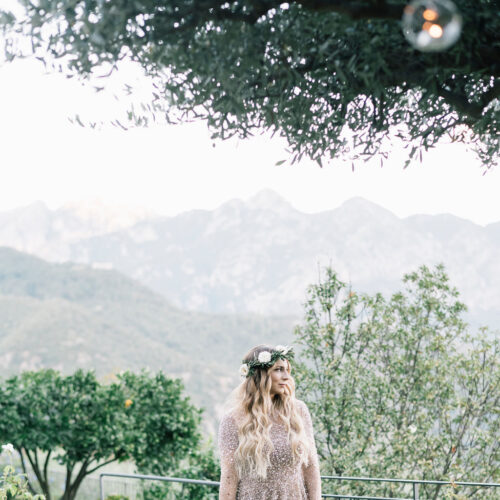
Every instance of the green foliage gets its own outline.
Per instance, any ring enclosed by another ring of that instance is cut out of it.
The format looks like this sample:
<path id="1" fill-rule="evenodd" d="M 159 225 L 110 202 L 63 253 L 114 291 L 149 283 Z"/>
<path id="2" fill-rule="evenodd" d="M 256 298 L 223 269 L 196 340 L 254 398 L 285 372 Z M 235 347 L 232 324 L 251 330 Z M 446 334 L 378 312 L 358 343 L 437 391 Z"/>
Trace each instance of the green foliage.
<path id="1" fill-rule="evenodd" d="M 63 376 L 53 370 L 44 370 L 37 372 L 27 372 L 4 381 L 0 387 L 0 440 L 11 442 L 20 455 L 25 474 L 28 462 L 35 474 L 40 488 L 50 500 L 49 461 L 52 455 L 67 471 L 65 490 L 62 499 L 73 500 L 83 479 L 106 464 L 116 461 L 133 460 L 140 470 L 146 467 L 153 472 L 161 465 L 163 471 L 174 470 L 183 458 L 198 447 L 200 439 L 199 427 L 201 411 L 195 408 L 182 393 L 183 389 L 181 381 L 169 379 L 161 372 L 156 375 L 125 373 L 118 377 L 118 382 L 107 385 L 99 384 L 93 372 L 78 371 L 69 376 Z"/>
<path id="2" fill-rule="evenodd" d="M 44 495 L 33 495 L 29 490 L 28 484 L 23 475 L 15 474 L 15 469 L 10 465 L 4 466 L 3 474 L 0 478 L 0 500 L 45 500 Z"/>
<path id="3" fill-rule="evenodd" d="M 215 456 L 213 443 L 210 440 L 203 448 L 196 450 L 189 456 L 188 464 L 177 474 L 181 477 L 214 481 L 220 481 L 220 466 L 219 459 Z M 217 499 L 219 491 L 217 487 L 211 486 L 186 485 L 184 488 L 186 497 L 191 500 Z"/>
<path id="4" fill-rule="evenodd" d="M 379 294 L 371 296 L 354 292 L 331 269 L 327 269 L 323 281 L 309 288 L 304 323 L 296 329 L 297 342 L 303 347 L 302 356 L 305 360 L 295 372 L 300 395 L 311 408 L 323 474 L 380 477 L 398 477 L 486 482 L 495 481 L 500 472 L 500 427 L 498 423 L 500 403 L 500 340 L 488 340 L 485 329 L 472 338 L 460 316 L 466 308 L 458 299 L 458 293 L 449 283 L 443 265 L 432 269 L 422 266 L 419 270 L 404 276 L 404 290 L 386 298 Z M 362 495 L 407 496 L 400 486 L 347 486 L 336 486 L 336 492 Z M 453 488 L 425 485 L 419 494 L 421 499 L 452 498 Z M 494 492 L 485 488 L 471 491 L 464 488 L 456 498 L 494 498 Z"/>
<path id="5" fill-rule="evenodd" d="M 367 159 L 378 153 L 385 156 L 391 152 L 391 144 L 384 140 L 388 134 L 402 138 L 407 144 L 411 159 L 443 138 L 472 144 L 487 167 L 497 161 L 499 152 L 499 79 L 500 19 L 495 2 L 488 0 L 454 0 L 466 22 L 460 41 L 444 53 L 422 53 L 412 48 L 402 36 L 400 21 L 406 0 L 317 1 L 299 0 L 291 2 L 238 0 L 225 2 L 216 1 L 170 0 L 159 3 L 155 0 L 128 1 L 46 0 L 35 2 L 23 0 L 27 16 L 16 21 L 4 13 L 3 21 L 9 36 L 5 45 L 8 59 L 22 52 L 15 40 L 19 33 L 31 38 L 34 53 L 44 61 L 61 60 L 69 74 L 91 75 L 98 68 L 113 69 L 120 59 L 129 58 L 139 63 L 154 80 L 154 100 L 141 115 L 130 111 L 130 117 L 142 125 L 162 114 L 171 122 L 205 118 L 215 137 L 249 136 L 264 129 L 279 133 L 287 139 L 293 151 L 293 162 L 306 155 L 320 163 L 323 158 L 351 157 Z"/>
<path id="6" fill-rule="evenodd" d="M 182 397 L 183 386 L 181 380 L 168 378 L 161 372 L 153 376 L 143 373 L 139 375 L 127 372 L 118 376 L 123 386 L 123 394 L 127 395 L 127 400 L 124 404 L 132 402 L 125 410 L 127 417 L 127 428 L 133 436 L 129 455 L 134 461 L 140 471 L 156 474 L 162 474 L 169 473 L 177 467 L 181 459 L 187 456 L 192 450 L 196 449 L 201 439 L 199 428 L 202 412 L 194 407 L 186 397 Z"/>
<path id="7" fill-rule="evenodd" d="M 213 481 L 219 482 L 220 478 L 220 466 L 218 458 L 214 454 L 213 442 L 209 441 L 201 447 L 190 452 L 186 459 L 173 474 L 173 477 Z M 218 499 L 219 493 L 217 486 L 174 483 L 158 483 L 151 485 L 145 485 L 143 492 L 143 496 L 144 500 L 214 500 Z"/>

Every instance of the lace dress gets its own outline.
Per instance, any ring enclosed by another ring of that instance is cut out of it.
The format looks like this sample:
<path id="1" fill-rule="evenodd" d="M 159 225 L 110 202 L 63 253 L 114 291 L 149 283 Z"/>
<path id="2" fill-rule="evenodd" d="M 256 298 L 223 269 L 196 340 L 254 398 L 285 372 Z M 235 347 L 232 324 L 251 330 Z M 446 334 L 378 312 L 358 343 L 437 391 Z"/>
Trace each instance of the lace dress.
<path id="1" fill-rule="evenodd" d="M 292 454 L 285 426 L 281 423 L 273 423 L 270 431 L 270 435 L 274 448 L 270 456 L 271 464 L 267 472 L 267 479 L 248 475 L 238 479 L 234 464 L 233 455 L 239 444 L 237 423 L 233 412 L 224 415 L 219 426 L 218 443 L 221 461 L 221 477 L 220 500 L 321 500 L 321 488 L 318 458 L 314 440 L 312 423 L 309 411 L 305 403 L 296 399 L 296 404 L 303 420 L 306 434 L 311 444 L 311 453 L 308 467 L 293 464 Z"/>

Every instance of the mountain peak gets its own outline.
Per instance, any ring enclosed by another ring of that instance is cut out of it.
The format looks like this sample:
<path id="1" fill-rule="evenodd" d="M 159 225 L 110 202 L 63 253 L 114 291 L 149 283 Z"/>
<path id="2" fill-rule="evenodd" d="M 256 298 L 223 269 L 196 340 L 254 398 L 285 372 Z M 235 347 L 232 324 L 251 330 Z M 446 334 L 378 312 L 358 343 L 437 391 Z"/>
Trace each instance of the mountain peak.
<path id="1" fill-rule="evenodd" d="M 278 211 L 282 211 L 286 210 L 289 211 L 294 209 L 289 202 L 284 198 L 274 191 L 269 189 L 265 189 L 260 191 L 251 197 L 247 200 L 247 204 L 253 209 L 266 210 Z"/>
<path id="2" fill-rule="evenodd" d="M 79 220 L 84 224 L 92 227 L 99 232 L 110 232 L 130 227 L 139 222 L 155 215 L 145 208 L 136 207 L 129 205 L 112 204 L 99 198 L 86 199 L 65 204 L 56 211 L 57 215 L 74 217 Z"/>
<path id="3" fill-rule="evenodd" d="M 350 212 L 363 213 L 372 215 L 385 216 L 390 216 L 394 218 L 397 218 L 391 211 L 373 202 L 361 197 L 354 197 L 347 200 L 339 206 L 336 210 L 338 211 L 345 212 L 349 211 Z"/>

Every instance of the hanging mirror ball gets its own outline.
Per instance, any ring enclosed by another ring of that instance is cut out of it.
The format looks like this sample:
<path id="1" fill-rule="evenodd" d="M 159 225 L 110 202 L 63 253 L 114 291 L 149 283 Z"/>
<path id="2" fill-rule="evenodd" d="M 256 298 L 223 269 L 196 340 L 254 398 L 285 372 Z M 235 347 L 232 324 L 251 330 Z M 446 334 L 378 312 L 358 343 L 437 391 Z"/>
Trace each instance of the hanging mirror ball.
<path id="1" fill-rule="evenodd" d="M 453 2 L 449 0 L 415 0 L 404 8 L 402 23 L 403 32 L 406 38 L 413 47 L 421 51 L 441 51 L 446 49 L 455 43 L 460 36 L 462 25 L 462 19 Z"/>

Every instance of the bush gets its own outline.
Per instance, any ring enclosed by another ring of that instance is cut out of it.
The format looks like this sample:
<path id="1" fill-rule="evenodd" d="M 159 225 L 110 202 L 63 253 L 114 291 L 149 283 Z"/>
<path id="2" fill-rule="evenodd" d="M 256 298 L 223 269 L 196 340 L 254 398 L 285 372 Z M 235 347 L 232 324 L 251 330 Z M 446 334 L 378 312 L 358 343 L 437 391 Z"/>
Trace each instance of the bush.
<path id="1" fill-rule="evenodd" d="M 29 491 L 27 482 L 23 474 L 15 474 L 14 466 L 8 465 L 4 468 L 2 477 L 0 479 L 0 500 L 45 500 L 44 495 L 34 495 Z"/>

